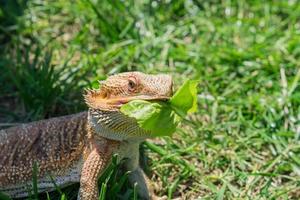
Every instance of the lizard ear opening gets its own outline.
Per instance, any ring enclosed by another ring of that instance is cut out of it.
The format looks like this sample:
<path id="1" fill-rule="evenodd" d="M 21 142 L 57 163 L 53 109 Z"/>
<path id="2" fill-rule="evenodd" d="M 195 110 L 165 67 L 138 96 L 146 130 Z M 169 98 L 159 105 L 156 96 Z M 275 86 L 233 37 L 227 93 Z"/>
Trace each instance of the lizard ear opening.
<path id="1" fill-rule="evenodd" d="M 99 97 L 104 99 L 108 98 L 108 92 L 106 90 L 102 89 L 101 91 L 100 89 Z"/>
<path id="2" fill-rule="evenodd" d="M 108 110 L 112 110 L 113 109 L 109 102 L 109 93 L 106 89 L 102 87 L 101 89 L 95 90 L 86 90 L 86 94 L 84 96 L 85 101 L 89 108 L 96 109 Z"/>

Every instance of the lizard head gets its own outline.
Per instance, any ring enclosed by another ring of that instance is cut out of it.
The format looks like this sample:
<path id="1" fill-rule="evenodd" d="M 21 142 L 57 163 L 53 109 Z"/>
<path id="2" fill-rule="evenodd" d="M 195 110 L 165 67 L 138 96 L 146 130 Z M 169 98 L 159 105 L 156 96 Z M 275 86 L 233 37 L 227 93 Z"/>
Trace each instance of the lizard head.
<path id="1" fill-rule="evenodd" d="M 132 138 L 145 137 L 150 134 L 140 128 L 135 120 L 135 119 L 128 117 L 120 112 L 119 110 L 122 105 L 134 100 L 163 101 L 167 100 L 171 97 L 173 81 L 171 76 L 162 74 L 156 75 L 151 75 L 138 72 L 126 72 L 108 77 L 105 81 L 100 81 L 100 89 L 95 89 L 87 90 L 84 96 L 89 109 L 89 122 L 96 132 L 105 137 L 117 140 L 122 140 Z"/>

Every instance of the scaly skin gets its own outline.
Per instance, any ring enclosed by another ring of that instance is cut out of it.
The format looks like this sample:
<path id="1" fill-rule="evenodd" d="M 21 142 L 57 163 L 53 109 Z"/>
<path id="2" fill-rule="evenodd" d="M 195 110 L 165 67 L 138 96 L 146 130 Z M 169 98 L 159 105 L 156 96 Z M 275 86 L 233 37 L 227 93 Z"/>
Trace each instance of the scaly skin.
<path id="1" fill-rule="evenodd" d="M 152 134 L 139 128 L 135 119 L 130 118 L 120 113 L 119 109 L 123 104 L 135 99 L 154 100 L 164 100 L 169 98 L 172 93 L 172 80 L 170 76 L 164 75 L 149 75 L 138 72 L 129 72 L 112 76 L 102 83 L 101 88 L 97 90 L 88 90 L 85 96 L 86 102 L 89 108 L 87 112 L 30 123 L 0 131 L 0 191 L 6 193 L 14 198 L 19 197 L 24 197 L 28 195 L 28 187 L 31 187 L 33 166 L 37 163 L 38 169 L 38 192 L 51 191 L 55 188 L 49 176 L 53 177 L 57 185 L 63 187 L 80 181 L 80 189 L 78 198 L 82 200 L 94 200 L 99 198 L 97 180 L 109 164 L 114 153 L 119 154 L 119 159 L 128 158 L 125 164 L 125 169 L 132 171 L 130 178 L 131 184 L 138 183 L 138 192 L 140 197 L 144 199 L 151 199 L 151 188 L 149 182 L 138 164 L 139 157 L 138 150 L 140 142 Z"/>

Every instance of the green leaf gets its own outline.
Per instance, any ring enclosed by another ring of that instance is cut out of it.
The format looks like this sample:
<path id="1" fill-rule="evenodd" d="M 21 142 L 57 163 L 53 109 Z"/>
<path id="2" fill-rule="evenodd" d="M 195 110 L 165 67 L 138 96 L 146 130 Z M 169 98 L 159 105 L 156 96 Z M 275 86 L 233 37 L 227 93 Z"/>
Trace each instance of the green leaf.
<path id="1" fill-rule="evenodd" d="M 153 103 L 142 100 L 135 100 L 126 104 L 121 107 L 121 112 L 128 116 L 136 119 L 140 127 L 151 132 L 151 136 L 169 136 L 175 131 L 180 119 L 179 119 L 178 115 L 174 112 L 169 104 L 163 102 L 159 103 L 157 102 Z"/>
<path id="2" fill-rule="evenodd" d="M 171 105 L 175 107 L 184 113 L 189 113 L 196 112 L 197 110 L 197 88 L 199 81 L 197 80 L 189 80 L 185 82 L 173 96 L 170 100 Z"/>

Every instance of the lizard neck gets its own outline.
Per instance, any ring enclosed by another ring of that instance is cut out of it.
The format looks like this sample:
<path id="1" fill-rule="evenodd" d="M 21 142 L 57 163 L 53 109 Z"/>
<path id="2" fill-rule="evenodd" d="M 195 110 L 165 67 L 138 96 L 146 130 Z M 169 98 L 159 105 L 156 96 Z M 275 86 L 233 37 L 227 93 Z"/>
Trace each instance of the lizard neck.
<path id="1" fill-rule="evenodd" d="M 88 112 L 88 123 L 90 127 L 92 132 L 98 137 L 102 137 L 110 140 L 121 141 L 137 142 L 141 142 L 147 138 L 144 136 L 144 131 L 136 125 L 136 122 L 129 118 L 125 116 L 121 113 L 116 111 L 103 111 L 99 110 L 95 111 L 90 109 Z"/>

